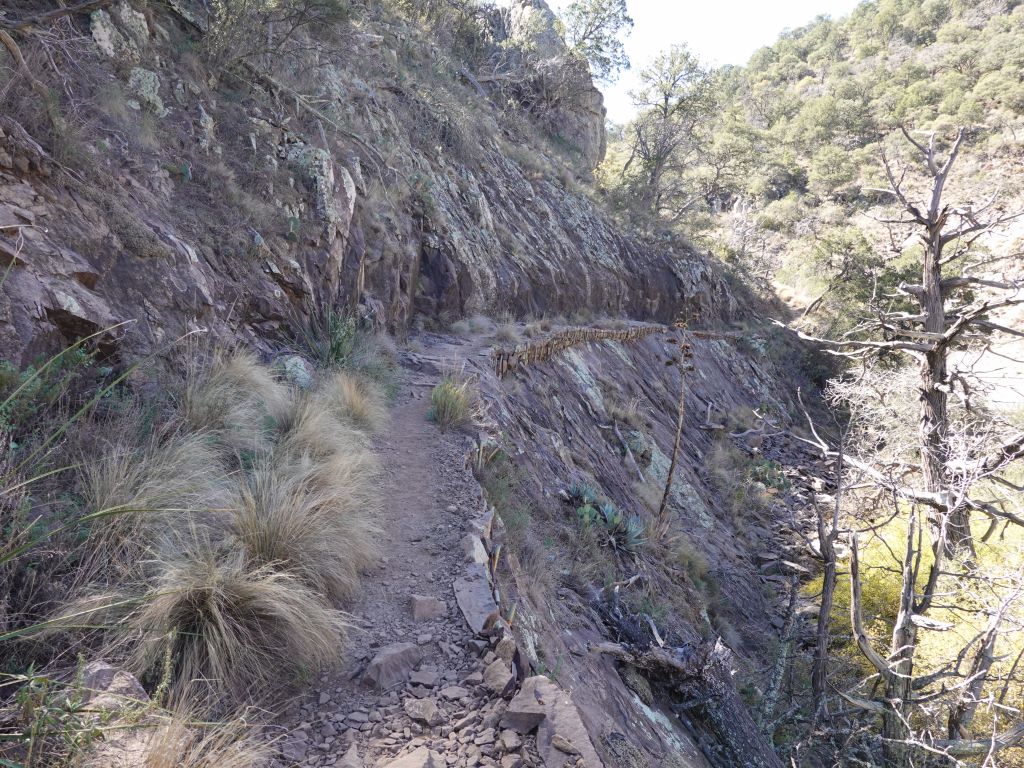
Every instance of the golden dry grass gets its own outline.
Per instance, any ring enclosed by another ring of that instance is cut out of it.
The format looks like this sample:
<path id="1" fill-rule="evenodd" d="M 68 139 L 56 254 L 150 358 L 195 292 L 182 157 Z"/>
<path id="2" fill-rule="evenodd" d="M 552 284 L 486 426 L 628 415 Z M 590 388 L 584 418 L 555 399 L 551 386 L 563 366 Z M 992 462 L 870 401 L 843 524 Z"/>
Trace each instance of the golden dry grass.
<path id="1" fill-rule="evenodd" d="M 521 339 L 520 333 L 517 327 L 509 323 L 499 325 L 494 334 L 494 339 L 499 343 L 512 345 L 520 343 Z"/>
<path id="2" fill-rule="evenodd" d="M 284 386 L 250 354 L 216 355 L 208 371 L 191 370 L 181 399 L 182 413 L 146 436 L 137 413 L 110 418 L 80 451 L 82 458 L 78 485 L 86 514 L 108 508 L 119 512 L 92 522 L 83 571 L 73 594 L 51 630 L 79 633 L 83 625 L 106 627 L 106 649 L 112 658 L 125 658 L 145 680 L 166 677 L 171 701 L 185 701 L 201 688 L 203 702 L 246 700 L 336 660 L 347 624 L 336 606 L 356 591 L 361 573 L 376 561 L 375 524 L 380 502 L 378 465 L 363 427 L 384 422 L 384 406 L 366 383 L 349 374 L 333 374 L 325 384 L 329 390 L 306 393 Z"/>
<path id="3" fill-rule="evenodd" d="M 284 418 L 290 406 L 291 396 L 289 388 L 275 378 L 268 368 L 260 364 L 254 354 L 247 352 L 236 352 L 229 354 L 218 354 L 208 370 L 190 370 L 182 399 L 182 415 L 191 430 L 215 433 L 222 442 L 234 451 L 255 451 L 265 449 L 279 421 Z"/>
<path id="4" fill-rule="evenodd" d="M 336 454 L 327 466 L 303 460 L 279 461 L 274 456 L 258 461 L 240 482 L 233 510 L 231 532 L 252 567 L 267 566 L 293 574 L 334 602 L 351 597 L 358 585 L 360 572 L 374 555 L 374 519 L 376 490 L 364 451 L 357 450 L 351 455 Z"/>
<path id="5" fill-rule="evenodd" d="M 344 371 L 339 371 L 321 383 L 316 392 L 316 401 L 337 418 L 370 433 L 379 432 L 386 423 L 387 411 L 381 398 L 374 388 L 363 378 Z"/>
<path id="6" fill-rule="evenodd" d="M 429 418 L 437 423 L 443 431 L 465 427 L 472 421 L 474 405 L 474 396 L 470 382 L 455 374 L 448 374 L 433 389 L 431 393 L 431 407 L 429 413 Z"/>
<path id="7" fill-rule="evenodd" d="M 270 565 L 254 567 L 237 555 L 219 553 L 198 543 L 194 549 L 153 564 L 156 572 L 138 608 L 121 621 L 120 628 L 137 640 L 129 665 L 140 675 L 160 674 L 167 657 L 171 660 L 171 677 L 168 689 L 171 702 L 181 701 L 205 689 L 211 701 L 222 701 L 226 695 L 238 701 L 265 694 L 275 682 L 293 682 L 300 672 L 317 669 L 334 662 L 348 626 L 344 614 L 326 605 L 321 596 L 295 575 L 279 571 Z"/>
<path id="8" fill-rule="evenodd" d="M 236 718 L 212 725 L 206 724 L 197 725 L 186 709 L 171 715 L 166 722 L 155 727 L 145 740 L 144 753 L 141 762 L 141 768 L 258 768 L 266 764 L 273 755 L 274 750 L 268 742 L 259 740 L 253 728 L 242 719 Z"/>

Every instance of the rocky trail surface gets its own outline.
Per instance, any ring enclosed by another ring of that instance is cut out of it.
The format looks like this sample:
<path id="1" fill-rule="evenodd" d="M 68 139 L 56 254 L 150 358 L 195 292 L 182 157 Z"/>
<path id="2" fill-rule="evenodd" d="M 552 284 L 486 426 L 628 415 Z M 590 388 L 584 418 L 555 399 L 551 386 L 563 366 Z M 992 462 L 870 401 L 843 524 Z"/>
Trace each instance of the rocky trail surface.
<path id="1" fill-rule="evenodd" d="M 360 596 L 348 608 L 356 625 L 336 667 L 293 702 L 271 731 L 279 750 L 278 766 L 334 766 L 338 768 L 442 768 L 446 766 L 537 766 L 591 764 L 579 756 L 593 750 L 575 731 L 580 725 L 571 704 L 547 678 L 528 679 L 520 692 L 521 673 L 514 640 L 493 623 L 497 617 L 488 576 L 490 522 L 481 490 L 467 463 L 474 441 L 465 433 L 443 432 L 428 419 L 431 387 L 458 356 L 480 352 L 440 342 L 424 355 L 408 355 L 404 379 L 391 411 L 390 423 L 378 443 L 385 501 L 379 522 L 381 554 L 377 569 L 365 575 Z M 552 753 L 547 761 L 538 753 L 536 727 L 549 720 L 540 748 Z M 561 717 L 562 724 L 557 734 L 552 725 Z"/>

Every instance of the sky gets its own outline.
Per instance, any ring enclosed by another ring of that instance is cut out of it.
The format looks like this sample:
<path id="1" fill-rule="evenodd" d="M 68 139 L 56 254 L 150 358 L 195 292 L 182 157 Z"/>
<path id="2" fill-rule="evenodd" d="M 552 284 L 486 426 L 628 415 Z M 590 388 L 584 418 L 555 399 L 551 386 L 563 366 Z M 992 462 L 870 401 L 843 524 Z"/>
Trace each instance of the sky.
<path id="1" fill-rule="evenodd" d="M 609 120 L 623 123 L 633 115 L 633 109 L 628 93 L 637 86 L 636 72 L 658 53 L 677 43 L 684 43 L 706 63 L 718 66 L 729 64 L 744 65 L 754 51 L 775 41 L 782 31 L 802 26 L 822 14 L 837 18 L 849 14 L 861 0 L 627 0 L 628 9 L 635 26 L 624 44 L 632 65 L 631 71 L 622 72 L 615 84 L 598 84 L 604 93 Z M 556 12 L 569 4 L 572 0 L 548 0 Z"/>

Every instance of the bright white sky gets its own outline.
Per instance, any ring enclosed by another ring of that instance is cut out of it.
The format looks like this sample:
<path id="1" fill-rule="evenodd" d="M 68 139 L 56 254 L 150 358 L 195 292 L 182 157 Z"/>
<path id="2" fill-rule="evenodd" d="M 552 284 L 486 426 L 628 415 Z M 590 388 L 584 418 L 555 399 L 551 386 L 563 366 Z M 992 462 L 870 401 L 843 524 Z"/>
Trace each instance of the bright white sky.
<path id="1" fill-rule="evenodd" d="M 629 12 L 634 21 L 633 31 L 624 43 L 633 68 L 621 74 L 615 84 L 598 84 L 604 92 L 609 119 L 623 123 L 633 115 L 633 108 L 627 92 L 636 88 L 635 73 L 659 52 L 676 43 L 684 43 L 706 63 L 716 65 L 745 64 L 754 51 L 775 41 L 782 31 L 802 26 L 822 14 L 837 18 L 846 15 L 859 4 L 859 0 L 626 0 Z M 569 4 L 572 0 L 548 0 L 556 12 Z"/>

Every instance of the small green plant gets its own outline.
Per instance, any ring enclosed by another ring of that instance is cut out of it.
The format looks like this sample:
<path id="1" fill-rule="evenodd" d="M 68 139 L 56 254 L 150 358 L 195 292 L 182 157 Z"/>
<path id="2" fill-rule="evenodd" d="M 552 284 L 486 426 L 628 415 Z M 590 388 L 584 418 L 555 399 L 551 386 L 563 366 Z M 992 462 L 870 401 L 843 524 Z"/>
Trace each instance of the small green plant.
<path id="1" fill-rule="evenodd" d="M 442 431 L 461 428 L 469 423 L 472 417 L 472 397 L 470 389 L 470 381 L 461 379 L 458 375 L 447 375 L 434 388 L 431 394 L 431 407 L 428 413 L 428 418 L 438 424 Z"/>
<path id="2" fill-rule="evenodd" d="M 37 673 L 31 665 L 24 674 L 3 675 L 4 682 L 18 687 L 13 699 L 18 714 L 14 732 L 4 734 L 4 740 L 18 744 L 21 753 L 19 763 L 0 761 L 1 766 L 30 766 L 40 764 L 42 760 L 51 760 L 58 755 L 67 757 L 79 752 L 103 734 L 101 725 L 95 716 L 85 710 L 81 686 L 67 686 L 46 675 Z"/>
<path id="3" fill-rule="evenodd" d="M 300 326 L 299 336 L 296 340 L 298 346 L 309 358 L 321 368 L 334 369 L 345 367 L 354 352 L 356 345 L 357 329 L 355 319 L 350 315 L 329 307 L 323 310 L 308 323 Z"/>
<path id="4" fill-rule="evenodd" d="M 585 482 L 580 481 L 572 483 L 567 489 L 566 492 L 571 502 L 578 505 L 595 505 L 598 499 L 598 491 L 594 486 Z"/>
<path id="5" fill-rule="evenodd" d="M 433 183 L 433 179 L 419 172 L 414 172 L 409 179 L 409 185 L 412 192 L 414 201 L 418 204 L 419 212 L 426 218 L 432 218 L 436 216 L 438 209 L 436 200 L 432 191 Z"/>
<path id="6" fill-rule="evenodd" d="M 596 507 L 591 504 L 584 504 L 576 509 L 576 513 L 580 524 L 585 529 L 589 528 L 599 521 L 599 513 Z"/>
<path id="7" fill-rule="evenodd" d="M 586 532 L 597 529 L 604 533 L 604 541 L 612 548 L 634 554 L 646 543 L 646 532 L 644 523 L 641 517 L 635 513 L 623 514 L 614 503 L 607 500 L 597 501 L 597 493 L 589 484 L 579 483 L 573 485 L 567 492 L 571 500 L 580 504 L 575 509 L 579 526 Z"/>
<path id="8" fill-rule="evenodd" d="M 763 459 L 751 466 L 750 475 L 751 480 L 762 482 L 767 487 L 774 488 L 780 491 L 785 491 L 789 489 L 791 484 L 780 463 L 770 459 Z"/>
<path id="9" fill-rule="evenodd" d="M 17 436 L 39 419 L 43 411 L 57 403 L 68 391 L 72 384 L 93 365 L 93 355 L 78 346 L 45 365 L 38 363 L 21 370 L 7 361 L 0 361 L 0 430 Z"/>

